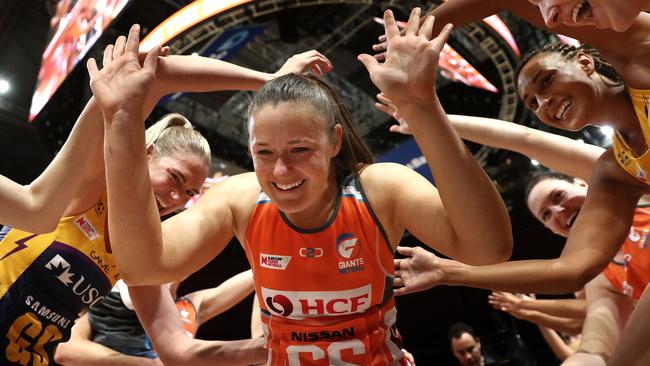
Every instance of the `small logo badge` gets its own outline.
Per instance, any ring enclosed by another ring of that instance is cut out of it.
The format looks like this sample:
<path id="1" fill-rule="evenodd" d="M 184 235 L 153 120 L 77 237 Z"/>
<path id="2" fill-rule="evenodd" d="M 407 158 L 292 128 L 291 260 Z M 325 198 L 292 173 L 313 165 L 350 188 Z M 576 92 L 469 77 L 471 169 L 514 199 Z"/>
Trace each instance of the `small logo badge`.
<path id="1" fill-rule="evenodd" d="M 262 253 L 260 255 L 260 265 L 265 268 L 281 270 L 285 270 L 287 267 L 292 257 L 290 256 L 275 255 Z"/>
<path id="2" fill-rule="evenodd" d="M 89 240 L 94 240 L 98 238 L 99 234 L 90 221 L 86 217 L 84 214 L 74 221 L 74 223 L 84 234 Z"/>
<path id="3" fill-rule="evenodd" d="M 301 257 L 310 258 L 319 258 L 323 256 L 324 252 L 322 248 L 308 247 L 306 248 L 300 248 L 299 253 Z"/>
<path id="4" fill-rule="evenodd" d="M 336 251 L 339 258 L 338 264 L 339 274 L 345 274 L 360 271 L 364 269 L 364 258 L 360 256 L 361 252 L 361 243 L 352 233 L 343 233 L 336 240 Z"/>

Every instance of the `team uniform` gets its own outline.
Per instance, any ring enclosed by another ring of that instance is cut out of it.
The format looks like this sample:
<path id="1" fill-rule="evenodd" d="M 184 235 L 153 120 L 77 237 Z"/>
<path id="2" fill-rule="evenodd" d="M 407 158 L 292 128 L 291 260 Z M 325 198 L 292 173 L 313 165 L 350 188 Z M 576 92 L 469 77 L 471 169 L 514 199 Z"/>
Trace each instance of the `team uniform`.
<path id="1" fill-rule="evenodd" d="M 54 231 L 46 234 L 34 234 L 15 229 L 10 230 L 0 244 L 0 365 L 44 366 L 52 364 L 55 347 L 58 343 L 68 341 L 73 323 L 82 310 L 100 301 L 116 282 L 119 276 L 110 248 L 109 239 L 105 232 L 107 225 L 106 194 L 96 204 L 84 213 L 62 219 Z"/>
<path id="2" fill-rule="evenodd" d="M 650 171 L 650 151 L 646 151 L 642 156 L 636 156 L 620 133 L 616 130 L 613 139 L 613 149 L 617 162 L 625 171 L 638 180 L 646 184 L 650 184 L 650 177 L 647 176 Z M 650 146 L 650 126 L 648 122 L 648 104 L 650 100 L 650 90 L 640 90 L 627 87 L 633 105 L 647 145 Z"/>
<path id="3" fill-rule="evenodd" d="M 629 234 L 615 258 L 603 272 L 605 276 L 612 285 L 612 286 L 625 295 L 638 300 L 650 281 L 650 253 L 647 248 L 650 243 L 650 208 L 641 206 L 636 209 L 632 226 Z"/>
<path id="4" fill-rule="evenodd" d="M 110 293 L 102 300 L 89 309 L 89 320 L 92 330 L 92 340 L 107 347 L 127 355 L 150 358 L 158 357 L 135 312 L 129 295 L 127 286 L 121 279 Z M 176 300 L 176 306 L 188 336 L 194 337 L 198 328 L 196 309 L 191 301 L 184 296 Z"/>
<path id="5" fill-rule="evenodd" d="M 266 365 L 399 365 L 403 360 L 400 335 L 395 326 L 396 312 L 392 290 L 394 276 L 393 253 L 383 229 L 366 199 L 358 179 L 349 177 L 342 187 L 332 216 L 324 226 L 310 230 L 300 229 L 290 222 L 265 193 L 261 192 L 248 225 L 244 246 L 254 274 L 254 281 L 262 312 L 263 329 L 267 338 L 268 351 Z"/>

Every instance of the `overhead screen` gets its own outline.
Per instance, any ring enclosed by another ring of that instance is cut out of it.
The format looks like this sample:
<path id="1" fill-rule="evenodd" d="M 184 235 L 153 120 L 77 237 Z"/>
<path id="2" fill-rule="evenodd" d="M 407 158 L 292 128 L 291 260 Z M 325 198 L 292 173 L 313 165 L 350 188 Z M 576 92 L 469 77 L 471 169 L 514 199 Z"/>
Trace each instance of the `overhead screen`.
<path id="1" fill-rule="evenodd" d="M 52 30 L 52 36 L 43 55 L 35 92 L 33 96 L 28 120 L 32 121 L 45 105 L 73 68 L 86 54 L 102 33 L 130 0 L 60 0 L 57 4 L 56 13 L 51 20 Z"/>

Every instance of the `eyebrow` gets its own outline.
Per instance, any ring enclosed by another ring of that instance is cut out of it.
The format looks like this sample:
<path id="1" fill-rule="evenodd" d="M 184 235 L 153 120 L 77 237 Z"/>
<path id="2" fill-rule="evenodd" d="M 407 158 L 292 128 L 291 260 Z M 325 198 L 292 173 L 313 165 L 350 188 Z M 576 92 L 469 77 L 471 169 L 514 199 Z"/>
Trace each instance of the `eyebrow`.
<path id="1" fill-rule="evenodd" d="M 547 203 L 551 198 L 554 194 L 556 190 L 554 188 L 547 196 L 543 198 L 542 202 L 545 203 Z M 545 207 L 543 204 L 542 206 L 538 212 L 538 216 L 541 217 L 542 217 L 542 212 L 544 211 Z"/>
<path id="2" fill-rule="evenodd" d="M 535 85 L 541 74 L 543 70 L 538 70 L 533 78 L 532 84 Z M 523 97 L 523 101 L 525 106 L 527 103 L 525 102 L 528 100 L 529 96 L 528 94 L 524 94 Z M 526 107 L 530 109 L 532 109 L 527 106 Z M 529 105 L 531 104 L 529 103 L 527 104 Z"/>
<path id="3" fill-rule="evenodd" d="M 304 137 L 300 138 L 299 138 L 287 141 L 287 144 L 296 144 L 313 143 L 315 139 Z M 258 146 L 263 147 L 268 146 L 271 144 L 264 142 L 253 142 L 253 146 Z"/>

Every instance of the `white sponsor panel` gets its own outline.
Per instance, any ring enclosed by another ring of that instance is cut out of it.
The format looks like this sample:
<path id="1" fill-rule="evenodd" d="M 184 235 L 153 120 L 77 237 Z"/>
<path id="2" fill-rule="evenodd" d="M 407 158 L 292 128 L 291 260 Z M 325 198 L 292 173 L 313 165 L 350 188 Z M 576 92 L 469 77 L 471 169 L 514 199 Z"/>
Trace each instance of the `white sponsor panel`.
<path id="1" fill-rule="evenodd" d="M 371 306 L 372 296 L 372 286 L 369 284 L 358 288 L 348 290 L 336 291 L 279 291 L 263 287 L 261 288 L 262 296 L 270 311 L 275 315 L 280 315 L 291 318 L 300 319 L 308 317 L 329 316 L 338 316 L 364 312 Z"/>

